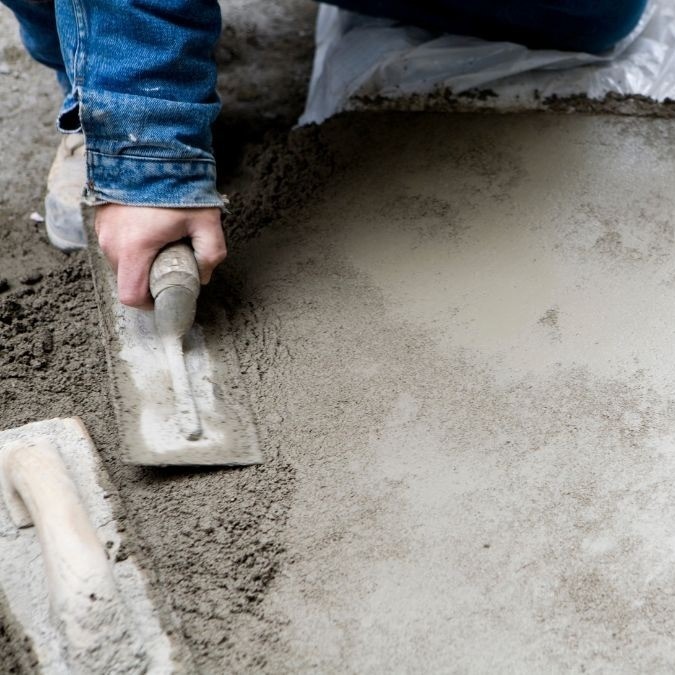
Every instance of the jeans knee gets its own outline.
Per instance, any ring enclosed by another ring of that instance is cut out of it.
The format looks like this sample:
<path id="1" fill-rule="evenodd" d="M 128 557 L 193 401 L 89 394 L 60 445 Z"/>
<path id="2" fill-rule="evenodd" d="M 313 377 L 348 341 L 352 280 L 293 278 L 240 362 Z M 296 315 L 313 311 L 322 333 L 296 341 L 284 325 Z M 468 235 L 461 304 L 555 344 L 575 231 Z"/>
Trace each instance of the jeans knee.
<path id="1" fill-rule="evenodd" d="M 570 3 L 570 13 L 576 19 L 579 40 L 587 43 L 584 50 L 594 52 L 601 52 L 610 49 L 618 42 L 629 35 L 637 25 L 646 7 L 648 0 L 579 0 Z"/>

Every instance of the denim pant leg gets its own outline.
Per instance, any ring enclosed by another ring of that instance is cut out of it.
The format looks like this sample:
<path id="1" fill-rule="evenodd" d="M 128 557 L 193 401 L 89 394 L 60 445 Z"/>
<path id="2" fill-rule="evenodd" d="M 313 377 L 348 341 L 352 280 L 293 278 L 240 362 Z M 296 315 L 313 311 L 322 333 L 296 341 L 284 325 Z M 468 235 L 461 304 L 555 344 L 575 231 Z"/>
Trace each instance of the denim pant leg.
<path id="1" fill-rule="evenodd" d="M 61 112 L 59 123 L 63 131 L 77 131 L 80 126 L 86 138 L 87 164 L 86 200 L 91 204 L 114 203 L 143 206 L 184 207 L 223 207 L 223 200 L 216 188 L 216 170 L 211 145 L 211 126 L 221 107 L 215 88 L 217 72 L 213 52 L 222 27 L 218 0 L 55 0 L 57 22 L 66 68 L 73 86 Z"/>
<path id="2" fill-rule="evenodd" d="M 531 0 L 438 0 L 323 0 L 329 3 L 354 11 L 376 16 L 392 18 L 433 31 L 475 36 L 493 40 L 506 40 L 521 43 L 533 47 L 599 53 L 608 49 L 630 33 L 637 24 L 647 4 L 647 0 Z"/>
<path id="3" fill-rule="evenodd" d="M 70 91 L 70 84 L 66 71 L 60 46 L 53 1 L 39 2 L 32 0 L 0 0 L 4 4 L 14 13 L 19 23 L 21 39 L 26 49 L 35 60 L 55 70 L 58 81 L 65 92 Z"/>

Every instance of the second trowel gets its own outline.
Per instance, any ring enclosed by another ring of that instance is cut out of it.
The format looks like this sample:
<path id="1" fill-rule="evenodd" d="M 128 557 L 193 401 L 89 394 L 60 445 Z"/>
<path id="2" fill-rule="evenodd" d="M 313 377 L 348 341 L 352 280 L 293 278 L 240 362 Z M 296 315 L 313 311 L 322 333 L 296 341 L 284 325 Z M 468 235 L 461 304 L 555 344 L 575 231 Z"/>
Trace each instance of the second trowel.
<path id="1" fill-rule="evenodd" d="M 197 266 L 192 250 L 187 244 L 177 243 L 162 250 L 153 263 L 150 275 L 150 289 L 155 302 L 154 311 L 142 311 L 123 306 L 117 299 L 115 279 L 95 246 L 89 249 L 97 296 L 106 342 L 118 425 L 122 441 L 122 458 L 126 463 L 148 465 L 242 465 L 260 463 L 261 457 L 255 427 L 243 393 L 237 385 L 239 368 L 232 340 L 223 318 L 212 317 L 207 326 L 199 326 L 194 323 L 200 284 Z"/>

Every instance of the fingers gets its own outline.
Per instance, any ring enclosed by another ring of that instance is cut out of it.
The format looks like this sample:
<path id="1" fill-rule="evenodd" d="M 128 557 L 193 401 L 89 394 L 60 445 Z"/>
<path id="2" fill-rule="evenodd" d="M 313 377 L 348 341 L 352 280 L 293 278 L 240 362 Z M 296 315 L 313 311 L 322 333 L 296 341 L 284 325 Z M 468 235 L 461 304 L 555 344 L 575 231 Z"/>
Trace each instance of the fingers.
<path id="1" fill-rule="evenodd" d="M 112 239 L 108 234 L 109 230 L 105 229 L 102 225 L 100 216 L 101 210 L 100 207 L 97 211 L 94 226 L 99 245 L 116 277 L 117 273 L 118 263 L 118 254 L 117 247 Z"/>
<path id="2" fill-rule="evenodd" d="M 157 254 L 165 246 L 188 236 L 191 240 L 199 270 L 201 283 L 206 284 L 210 280 L 213 270 L 226 257 L 226 247 L 220 220 L 220 210 L 216 208 L 181 208 L 139 207 L 114 204 L 108 204 L 97 207 L 95 227 L 100 246 L 117 277 L 119 299 L 124 305 L 144 309 L 151 309 L 153 305 L 149 290 L 149 275 L 151 266 Z"/>
<path id="3" fill-rule="evenodd" d="M 119 299 L 122 304 L 141 309 L 152 309 L 153 303 L 149 288 L 149 279 L 150 269 L 158 251 L 151 249 L 125 252 L 120 258 L 117 268 L 117 282 Z"/>
<path id="4" fill-rule="evenodd" d="M 220 212 L 218 211 L 214 214 L 210 214 L 209 218 L 201 219 L 190 224 L 188 230 L 200 274 L 201 285 L 209 284 L 214 268 L 225 259 L 227 252 L 224 235 L 220 221 Z"/>
<path id="5" fill-rule="evenodd" d="M 128 248 L 124 243 L 99 236 L 99 244 L 117 278 L 118 296 L 121 303 L 128 306 L 144 309 L 152 309 L 152 301 L 149 291 L 149 277 L 150 267 L 158 251 L 151 249 Z"/>

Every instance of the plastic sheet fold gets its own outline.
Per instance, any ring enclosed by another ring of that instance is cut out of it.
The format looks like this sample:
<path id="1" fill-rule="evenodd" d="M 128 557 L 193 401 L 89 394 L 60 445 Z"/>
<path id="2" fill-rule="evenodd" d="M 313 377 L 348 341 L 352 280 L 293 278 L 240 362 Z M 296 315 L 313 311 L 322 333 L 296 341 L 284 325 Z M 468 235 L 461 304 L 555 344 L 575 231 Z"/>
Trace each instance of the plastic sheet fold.
<path id="1" fill-rule="evenodd" d="M 459 95 L 474 90 L 489 90 L 495 94 L 486 103 L 477 97 L 475 106 L 501 108 L 538 108 L 539 102 L 554 95 L 561 97 L 584 95 L 591 99 L 602 99 L 611 93 L 622 95 L 642 95 L 657 101 L 675 98 L 675 2 L 671 0 L 652 0 L 635 30 L 610 51 L 602 55 L 527 48 L 514 43 L 489 41 L 457 35 L 437 35 L 387 19 L 374 18 L 322 4 L 318 13 L 314 65 L 306 108 L 300 123 L 320 122 L 341 111 L 359 108 L 358 101 L 367 98 L 404 99 L 416 94 L 428 95 L 438 91 Z"/>

